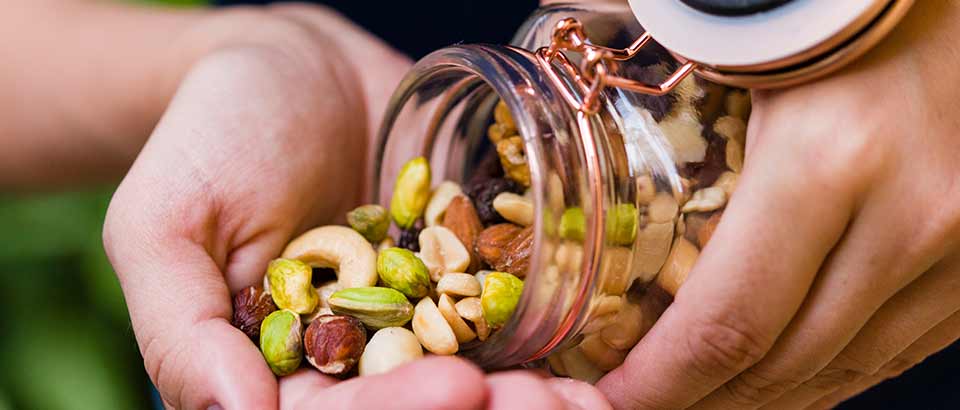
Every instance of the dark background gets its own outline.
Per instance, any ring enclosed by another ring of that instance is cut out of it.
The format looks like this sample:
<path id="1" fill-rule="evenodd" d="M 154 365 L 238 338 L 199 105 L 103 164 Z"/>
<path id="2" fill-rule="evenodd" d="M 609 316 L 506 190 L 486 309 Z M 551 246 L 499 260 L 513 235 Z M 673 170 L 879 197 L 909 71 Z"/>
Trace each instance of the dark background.
<path id="1" fill-rule="evenodd" d="M 151 408 L 155 403 L 133 335 L 120 289 L 102 249 L 100 230 L 113 185 L 70 193 L 23 195 L 0 194 L 0 272 L 5 280 L 0 287 L 0 373 L 0 409 L 126 409 Z M 452 1 L 382 1 L 345 0 L 325 2 L 415 58 L 443 46 L 460 42 L 506 43 L 538 2 L 526 0 Z M 941 409 L 960 408 L 960 347 L 955 345 L 898 379 L 890 381 L 843 405 L 841 409 Z M 200 5 L 204 0 L 153 0 L 159 2 L 186 5 Z"/>

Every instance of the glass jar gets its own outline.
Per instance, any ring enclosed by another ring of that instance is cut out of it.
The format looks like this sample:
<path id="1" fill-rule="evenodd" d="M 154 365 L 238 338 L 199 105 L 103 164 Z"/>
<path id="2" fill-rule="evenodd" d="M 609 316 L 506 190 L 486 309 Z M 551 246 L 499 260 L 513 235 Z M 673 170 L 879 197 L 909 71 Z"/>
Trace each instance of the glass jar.
<path id="1" fill-rule="evenodd" d="M 387 205 L 399 167 L 413 157 L 424 156 L 431 162 L 433 186 L 447 179 L 467 186 L 495 172 L 497 154 L 487 135 L 499 100 L 511 111 L 529 169 L 529 194 L 534 204 L 533 243 L 522 297 L 511 320 L 487 340 L 462 346 L 460 353 L 488 369 L 547 364 L 553 372 L 593 382 L 620 363 L 668 306 L 716 224 L 742 166 L 744 141 L 750 108 L 749 94 L 689 76 L 666 95 L 656 96 L 610 87 L 603 89 L 595 114 L 575 109 L 564 93 L 581 100 L 584 96 L 567 72 L 542 64 L 531 51 L 550 44 L 556 23 L 571 17 L 581 21 L 592 44 L 624 48 L 644 33 L 626 5 L 597 4 L 589 5 L 553 5 L 538 10 L 523 26 L 511 46 L 457 45 L 438 50 L 418 62 L 400 84 L 390 103 L 380 133 L 378 170 L 374 173 L 377 202 Z M 632 58 L 610 67 L 614 75 L 653 83 L 671 74 L 680 66 L 663 47 L 650 43 Z"/>

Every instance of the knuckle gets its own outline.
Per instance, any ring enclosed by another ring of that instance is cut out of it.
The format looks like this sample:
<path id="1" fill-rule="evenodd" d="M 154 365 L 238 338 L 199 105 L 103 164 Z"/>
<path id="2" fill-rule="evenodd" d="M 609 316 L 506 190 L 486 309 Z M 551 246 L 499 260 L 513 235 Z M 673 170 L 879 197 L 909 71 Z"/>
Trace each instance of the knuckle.
<path id="1" fill-rule="evenodd" d="M 144 364 L 148 374 L 165 402 L 171 403 L 176 407 L 180 406 L 183 387 L 181 376 L 183 372 L 179 363 L 180 349 L 176 347 L 164 346 L 164 342 L 156 337 L 148 337 L 143 343 Z"/>
<path id="2" fill-rule="evenodd" d="M 698 371 L 713 378 L 718 371 L 733 375 L 743 371 L 759 361 L 771 347 L 773 342 L 745 320 L 737 320 L 734 316 L 724 319 L 707 320 L 695 325 L 688 334 L 686 343 L 690 353 L 691 366 Z"/>
<path id="3" fill-rule="evenodd" d="M 854 369 L 838 366 L 831 364 L 803 383 L 806 386 L 817 390 L 826 391 L 831 391 L 840 386 L 852 384 L 860 381 L 869 376 L 870 373 L 861 369 Z"/>
<path id="4" fill-rule="evenodd" d="M 739 406 L 752 407 L 757 407 L 770 401 L 799 386 L 801 382 L 788 379 L 781 376 L 767 376 L 753 369 L 749 369 L 723 386 L 731 402 Z"/>

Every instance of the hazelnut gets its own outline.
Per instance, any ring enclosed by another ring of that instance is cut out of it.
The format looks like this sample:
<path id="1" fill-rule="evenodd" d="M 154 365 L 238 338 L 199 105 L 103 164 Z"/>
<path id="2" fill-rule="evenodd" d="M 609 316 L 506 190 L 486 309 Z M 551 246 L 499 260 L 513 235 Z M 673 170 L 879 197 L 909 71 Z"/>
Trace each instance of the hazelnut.
<path id="1" fill-rule="evenodd" d="M 364 350 L 366 343 L 366 331 L 362 323 L 354 317 L 343 315 L 323 315 L 314 320 L 307 328 L 304 334 L 304 343 L 305 357 L 310 364 L 324 374 L 339 376 L 350 372 L 359 360 Z"/>
<path id="2" fill-rule="evenodd" d="M 277 310 L 277 306 L 274 303 L 269 293 L 264 292 L 262 288 L 251 286 L 238 293 L 234 298 L 233 304 L 234 310 L 232 324 L 237 328 L 243 332 L 250 338 L 255 341 L 259 339 L 261 323 L 269 314 Z"/>

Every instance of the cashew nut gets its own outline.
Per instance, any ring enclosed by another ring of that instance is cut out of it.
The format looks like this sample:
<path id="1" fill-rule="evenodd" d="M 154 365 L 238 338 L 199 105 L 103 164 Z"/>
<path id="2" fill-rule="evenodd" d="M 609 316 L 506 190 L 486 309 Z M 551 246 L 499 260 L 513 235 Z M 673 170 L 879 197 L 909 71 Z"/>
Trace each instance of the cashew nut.
<path id="1" fill-rule="evenodd" d="M 364 287 L 375 286 L 378 278 L 376 267 L 377 256 L 372 246 L 362 235 L 347 227 L 331 225 L 315 228 L 303 234 L 291 242 L 283 252 L 283 258 L 297 259 L 314 267 L 334 268 L 337 272 L 338 282 L 342 288 Z"/>

